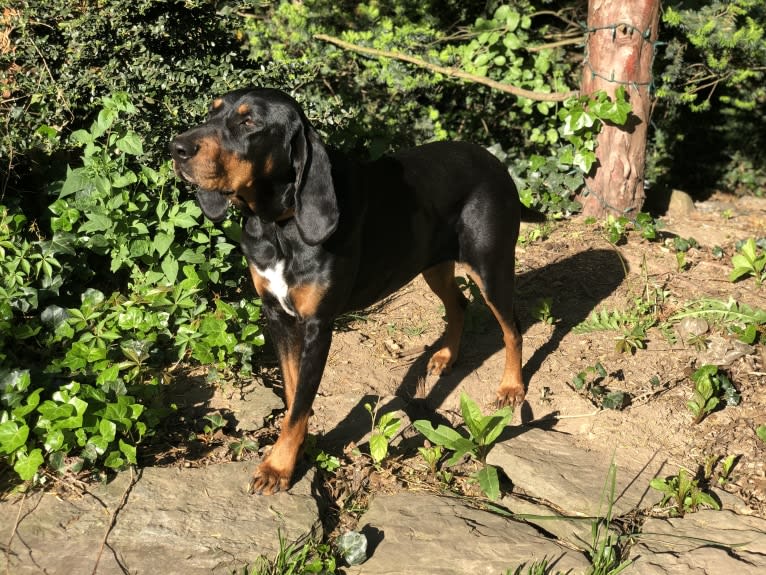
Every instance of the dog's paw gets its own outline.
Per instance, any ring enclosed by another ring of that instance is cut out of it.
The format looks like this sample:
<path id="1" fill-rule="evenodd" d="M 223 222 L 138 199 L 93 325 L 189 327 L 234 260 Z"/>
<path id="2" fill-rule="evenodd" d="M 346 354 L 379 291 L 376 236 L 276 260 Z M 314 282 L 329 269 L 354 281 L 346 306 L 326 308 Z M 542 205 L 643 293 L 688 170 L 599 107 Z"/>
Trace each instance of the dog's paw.
<path id="1" fill-rule="evenodd" d="M 518 407 L 524 402 L 526 392 L 523 386 L 501 386 L 497 391 L 497 396 L 496 403 L 497 407 L 511 406 Z"/>
<path id="2" fill-rule="evenodd" d="M 278 470 L 265 459 L 259 466 L 254 473 L 249 486 L 249 493 L 260 495 L 269 495 L 281 491 L 287 491 L 290 486 L 290 482 L 292 473 Z"/>
<path id="3" fill-rule="evenodd" d="M 428 375 L 432 375 L 439 376 L 448 373 L 451 368 L 454 361 L 453 355 L 449 349 L 445 347 L 433 354 L 428 363 L 427 370 Z"/>

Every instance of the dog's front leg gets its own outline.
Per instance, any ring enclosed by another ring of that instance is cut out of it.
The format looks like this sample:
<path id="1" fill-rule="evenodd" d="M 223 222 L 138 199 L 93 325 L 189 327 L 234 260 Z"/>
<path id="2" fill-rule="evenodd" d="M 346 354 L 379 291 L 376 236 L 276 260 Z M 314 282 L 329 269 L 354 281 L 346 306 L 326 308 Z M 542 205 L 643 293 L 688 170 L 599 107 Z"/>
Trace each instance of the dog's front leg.
<path id="1" fill-rule="evenodd" d="M 288 408 L 284 419 L 279 437 L 272 450 L 255 471 L 251 484 L 251 491 L 260 494 L 268 494 L 288 489 L 300 451 L 306 437 L 311 408 L 319 386 L 327 358 L 332 336 L 332 322 L 311 317 L 300 320 L 281 315 L 275 322 L 269 314 L 269 323 L 280 359 L 285 385 L 285 395 Z"/>

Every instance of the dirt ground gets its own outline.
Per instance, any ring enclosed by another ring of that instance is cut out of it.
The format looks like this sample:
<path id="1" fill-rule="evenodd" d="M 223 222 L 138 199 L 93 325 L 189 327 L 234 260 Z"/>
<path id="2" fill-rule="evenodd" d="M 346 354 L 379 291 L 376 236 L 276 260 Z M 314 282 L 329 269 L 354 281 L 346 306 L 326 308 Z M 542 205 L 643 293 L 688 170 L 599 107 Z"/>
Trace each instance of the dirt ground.
<path id="1" fill-rule="evenodd" d="M 514 424 L 540 425 L 570 434 L 579 446 L 611 458 L 616 449 L 641 461 L 660 456 L 674 469 L 684 468 L 701 477 L 712 472 L 711 485 L 722 472 L 720 461 L 731 454 L 738 458 L 724 488 L 742 498 L 753 513 L 766 517 L 766 444 L 755 435 L 755 428 L 766 423 L 766 350 L 762 344 L 741 350 L 724 327 L 711 325 L 695 338 L 679 333 L 677 322 L 666 321 L 692 301 L 710 297 L 766 310 L 766 286 L 758 287 L 751 277 L 732 284 L 728 279 L 736 240 L 766 237 L 766 200 L 718 195 L 680 216 L 665 216 L 659 240 L 649 241 L 633 230 L 617 247 L 609 242 L 603 226 L 579 221 L 547 224 L 542 235 L 537 225 L 524 225 L 517 252 L 517 309 L 524 337 L 524 374 L 528 387 L 527 400 L 514 416 Z M 404 406 L 410 418 L 440 414 L 454 425 L 459 424 L 459 396 L 464 390 L 487 411 L 492 410 L 504 363 L 501 332 L 489 310 L 475 297 L 469 305 L 459 361 L 450 373 L 439 378 L 425 377 L 425 367 L 444 330 L 443 307 L 420 277 L 377 306 L 339 320 L 311 422 L 311 433 L 319 435 L 321 450 L 353 461 L 349 447 L 370 431 L 370 418 L 363 405 L 384 398 Z M 696 425 L 687 405 L 693 394 L 691 375 L 701 364 L 723 362 L 721 368 L 742 396 L 738 406 L 722 405 Z M 621 352 L 615 349 L 623 331 L 585 331 L 573 329 L 599 310 L 630 312 L 640 306 L 656 320 L 637 348 Z M 600 398 L 574 386 L 574 376 L 581 373 L 610 392 L 625 392 L 623 409 L 602 409 Z M 226 437 L 191 459 L 226 457 Z M 388 469 L 387 481 L 371 487 L 391 490 L 407 488 L 395 469 Z M 686 251 L 680 270 L 673 238 L 694 239 L 698 245 Z M 277 369 L 264 368 L 260 379 L 269 386 L 280 387 Z M 550 322 L 541 321 L 536 310 L 545 298 L 550 302 Z M 276 424 L 259 434 L 263 446 L 275 439 Z M 474 297 L 464 269 L 457 269 L 467 296 Z M 331 498 L 349 490 L 336 481 L 329 489 Z M 358 470 L 335 476 L 353 482 L 360 479 Z M 596 364 L 602 365 L 605 378 L 594 371 Z M 186 456 L 176 452 L 175 464 Z"/>

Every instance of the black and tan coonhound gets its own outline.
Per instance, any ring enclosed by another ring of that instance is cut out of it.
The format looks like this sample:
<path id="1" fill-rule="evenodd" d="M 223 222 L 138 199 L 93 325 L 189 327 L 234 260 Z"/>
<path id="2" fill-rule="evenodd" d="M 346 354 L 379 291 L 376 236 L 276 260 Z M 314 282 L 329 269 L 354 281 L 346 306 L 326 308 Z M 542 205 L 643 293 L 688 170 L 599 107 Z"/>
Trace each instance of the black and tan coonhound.
<path id="1" fill-rule="evenodd" d="M 483 147 L 461 142 L 435 142 L 385 156 L 370 162 L 357 162 L 326 147 L 294 98 L 276 89 L 254 88 L 232 91 L 213 102 L 206 122 L 172 139 L 170 148 L 177 176 L 198 187 L 197 198 L 204 214 L 215 223 L 223 219 L 232 205 L 240 209 L 245 218 L 241 244 L 275 344 L 283 374 L 287 411 L 277 443 L 254 473 L 251 490 L 267 494 L 288 488 L 307 430 L 311 407 L 321 380 L 331 342 L 334 319 L 345 312 L 365 308 L 397 290 L 420 273 L 444 304 L 447 322 L 444 346 L 431 356 L 427 371 L 437 375 L 449 369 L 458 356 L 466 301 L 454 279 L 455 261 L 466 263 L 502 329 L 505 348 L 505 369 L 496 395 L 501 404 L 520 404 L 526 395 L 521 370 L 522 340 L 514 311 L 514 251 L 521 219 L 539 219 L 522 207 L 515 186 L 506 168 Z"/>

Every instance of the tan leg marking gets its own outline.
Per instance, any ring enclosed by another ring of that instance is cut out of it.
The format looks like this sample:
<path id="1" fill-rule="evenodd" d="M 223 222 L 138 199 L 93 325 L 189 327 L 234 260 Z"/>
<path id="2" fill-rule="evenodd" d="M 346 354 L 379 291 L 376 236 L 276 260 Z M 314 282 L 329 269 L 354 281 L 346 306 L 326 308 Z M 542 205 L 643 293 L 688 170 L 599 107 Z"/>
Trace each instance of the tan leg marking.
<path id="1" fill-rule="evenodd" d="M 521 364 L 522 354 L 522 338 L 515 324 L 507 322 L 488 298 L 482 280 L 474 270 L 470 269 L 469 272 L 474 282 L 478 285 L 487 304 L 501 327 L 505 348 L 505 365 L 501 382 L 496 393 L 499 406 L 510 405 L 519 406 L 524 401 L 525 389 L 523 381 Z"/>
<path id="2" fill-rule="evenodd" d="M 445 345 L 430 357 L 427 370 L 429 374 L 439 375 L 448 372 L 458 357 L 464 321 L 464 304 L 463 297 L 455 282 L 454 272 L 455 266 L 454 262 L 446 262 L 423 271 L 423 276 L 430 288 L 441 300 L 445 307 L 447 326 L 444 338 Z"/>
<path id="3" fill-rule="evenodd" d="M 294 423 L 290 423 L 291 418 L 289 409 L 283 423 L 280 435 L 271 452 L 257 468 L 251 482 L 251 492 L 268 495 L 278 491 L 286 491 L 289 487 L 299 453 L 306 436 L 308 425 L 309 414 L 307 414 Z"/>

